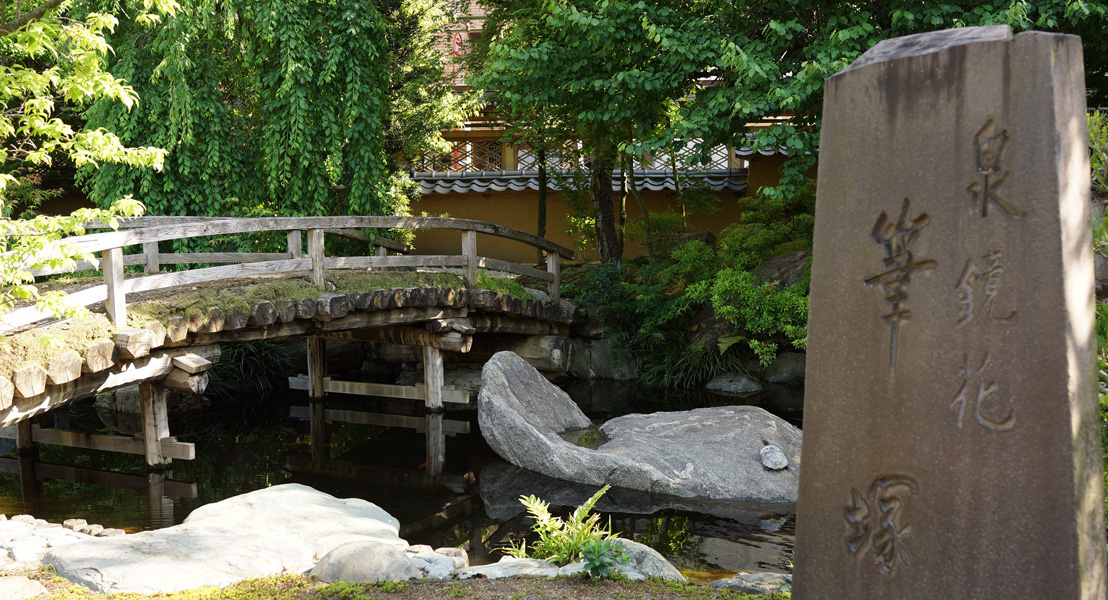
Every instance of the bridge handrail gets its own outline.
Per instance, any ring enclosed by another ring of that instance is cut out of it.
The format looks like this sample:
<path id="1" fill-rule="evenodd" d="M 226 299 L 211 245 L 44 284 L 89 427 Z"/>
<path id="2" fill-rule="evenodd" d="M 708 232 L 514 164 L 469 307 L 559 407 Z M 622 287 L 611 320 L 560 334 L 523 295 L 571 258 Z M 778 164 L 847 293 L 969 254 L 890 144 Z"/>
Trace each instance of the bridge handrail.
<path id="1" fill-rule="evenodd" d="M 478 267 L 529 275 L 548 282 L 550 295 L 555 302 L 559 301 L 560 257 L 573 258 L 574 251 L 540 237 L 512 228 L 482 221 L 439 217 L 340 216 L 336 217 L 274 217 L 252 218 L 146 217 L 120 219 L 120 228 L 135 228 L 69 237 L 64 240 L 87 252 L 101 252 L 105 284 L 68 295 L 67 302 L 73 306 L 88 306 L 105 300 L 109 316 L 117 328 L 126 324 L 126 294 L 130 292 L 187 285 L 234 277 L 275 275 L 310 271 L 313 283 L 323 289 L 326 268 L 461 267 L 466 286 L 475 286 Z M 377 247 L 376 256 L 354 257 L 325 257 L 323 240 L 326 233 L 345 235 L 342 231 L 362 228 L 395 229 L 449 229 L 462 231 L 462 254 L 453 256 L 422 255 L 387 256 L 388 249 L 404 248 L 399 243 L 381 238 L 371 239 Z M 288 231 L 288 253 L 211 253 L 167 254 L 158 252 L 157 241 L 264 231 Z M 543 270 L 476 255 L 476 233 L 506 238 L 531 245 L 547 252 L 547 270 Z M 31 307 L 7 313 L 0 320 L 0 334 L 50 317 Z M 243 263 L 177 272 L 156 274 L 162 263 Z M 123 266 L 144 264 L 147 276 L 123 280 Z M 91 270 L 92 264 L 80 263 L 71 269 L 40 271 L 36 275 Z M 139 244 L 145 246 L 143 255 L 123 256 L 122 247 Z M 308 253 L 304 256 L 301 231 L 307 231 Z M 93 222 L 88 228 L 106 227 Z"/>
<path id="2" fill-rule="evenodd" d="M 532 234 L 509 227 L 482 221 L 442 217 L 344 216 L 330 217 L 289 217 L 221 218 L 200 221 L 192 220 L 179 224 L 161 225 L 78 236 L 66 239 L 86 251 L 92 252 L 130 245 L 175 239 L 254 232 L 285 230 L 339 229 L 375 228 L 380 229 L 448 229 L 477 232 L 518 241 L 569 259 L 573 258 L 575 251 Z M 120 219 L 121 227 L 126 227 L 127 219 Z"/>

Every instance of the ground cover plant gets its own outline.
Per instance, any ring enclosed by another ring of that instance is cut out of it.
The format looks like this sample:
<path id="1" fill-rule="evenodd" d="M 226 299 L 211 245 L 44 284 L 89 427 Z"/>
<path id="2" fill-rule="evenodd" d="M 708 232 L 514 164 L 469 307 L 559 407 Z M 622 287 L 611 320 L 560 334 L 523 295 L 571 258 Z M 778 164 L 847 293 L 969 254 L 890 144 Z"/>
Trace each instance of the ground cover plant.
<path id="1" fill-rule="evenodd" d="M 451 580 L 415 580 L 407 582 L 355 583 L 342 582 L 327 584 L 303 575 L 286 575 L 249 580 L 222 589 L 207 588 L 167 594 L 149 595 L 122 593 L 100 595 L 56 577 L 50 568 L 27 574 L 44 584 L 50 590 L 43 600 L 340 600 L 441 600 L 445 598 L 456 598 L 466 600 L 513 600 L 567 598 L 583 600 L 787 600 L 792 596 L 787 592 L 754 596 L 726 590 L 715 590 L 709 586 L 656 580 L 639 581 L 586 579 L 582 577 L 478 579 L 461 581 Z"/>

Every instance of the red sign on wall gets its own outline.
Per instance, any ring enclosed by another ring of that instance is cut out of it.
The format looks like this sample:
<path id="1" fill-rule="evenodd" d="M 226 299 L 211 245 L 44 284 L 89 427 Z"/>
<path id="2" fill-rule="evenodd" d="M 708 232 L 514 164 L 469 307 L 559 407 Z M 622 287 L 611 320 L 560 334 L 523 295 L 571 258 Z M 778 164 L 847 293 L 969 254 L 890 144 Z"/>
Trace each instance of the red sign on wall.
<path id="1" fill-rule="evenodd" d="M 463 38 L 461 32 L 455 32 L 453 36 L 452 43 L 452 52 L 455 57 L 462 57 Z"/>

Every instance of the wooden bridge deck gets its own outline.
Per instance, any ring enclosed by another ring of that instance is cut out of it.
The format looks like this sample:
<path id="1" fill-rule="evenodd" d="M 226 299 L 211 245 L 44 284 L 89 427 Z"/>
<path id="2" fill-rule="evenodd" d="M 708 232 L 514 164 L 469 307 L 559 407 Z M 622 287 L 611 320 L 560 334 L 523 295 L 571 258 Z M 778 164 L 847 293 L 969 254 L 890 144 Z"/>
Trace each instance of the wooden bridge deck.
<path id="1" fill-rule="evenodd" d="M 89 306 L 102 301 L 116 329 L 109 338 L 97 340 L 83 348 L 71 348 L 16 368 L 9 377 L 0 376 L 0 426 L 17 425 L 17 446 L 31 449 L 36 441 L 144 453 L 152 466 L 195 456 L 191 447 L 170 437 L 164 399 L 166 389 L 202 392 L 207 384 L 207 366 L 218 360 L 220 344 L 307 337 L 313 445 L 325 446 L 323 343 L 330 338 L 376 341 L 422 347 L 427 380 L 419 393 L 429 412 L 427 426 L 430 473 L 439 473 L 442 462 L 442 351 L 467 353 L 480 333 L 565 334 L 577 319 L 575 306 L 559 299 L 560 257 L 572 257 L 574 252 L 533 235 L 483 222 L 425 217 L 314 217 L 258 219 L 207 219 L 152 217 L 124 222 L 133 229 L 72 237 L 65 241 L 89 252 L 100 252 L 104 283 L 68 296 L 71 306 Z M 249 279 L 308 275 L 320 293 L 315 297 L 277 298 L 234 309 L 209 308 L 204 314 L 176 314 L 127 328 L 127 296 L 136 292 Z M 29 418 L 73 400 L 139 383 L 144 425 L 142 441 L 97 439 L 31 428 Z M 385 270 L 398 267 L 456 268 L 466 286 L 457 288 L 425 287 L 327 291 L 327 276 L 337 270 Z M 157 242 L 175 239 L 260 232 L 287 231 L 287 253 L 161 253 Z M 399 243 L 366 235 L 357 228 L 435 228 L 461 231 L 461 254 L 453 256 L 389 255 L 405 249 Z M 546 271 L 477 255 L 477 233 L 509 238 L 548 252 Z M 547 298 L 526 300 L 476 287 L 478 267 L 534 277 L 549 284 Z M 324 250 L 325 234 L 344 235 L 370 244 L 371 256 L 326 257 Z M 51 318 L 31 308 L 10 312 L 0 319 L 0 333 L 16 331 Z M 224 264 L 220 266 L 162 273 L 165 264 Z M 123 279 L 124 266 L 142 265 L 144 276 Z M 123 247 L 141 244 L 144 253 L 123 256 Z M 307 232 L 308 252 L 302 249 L 302 232 Z M 96 268 L 90 262 L 68 270 Z M 412 397 L 412 390 L 394 392 L 402 397 Z M 44 276 L 61 271 L 57 269 L 35 273 Z"/>

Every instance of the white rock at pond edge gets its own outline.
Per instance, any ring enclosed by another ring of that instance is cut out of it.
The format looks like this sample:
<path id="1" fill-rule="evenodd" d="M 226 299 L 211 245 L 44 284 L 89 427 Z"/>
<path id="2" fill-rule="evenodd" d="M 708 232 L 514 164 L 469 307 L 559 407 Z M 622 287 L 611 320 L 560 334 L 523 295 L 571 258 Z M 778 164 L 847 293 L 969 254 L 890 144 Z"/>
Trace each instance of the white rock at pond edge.
<path id="1" fill-rule="evenodd" d="M 788 467 L 788 459 L 780 448 L 774 445 L 766 445 L 760 451 L 761 461 L 766 468 L 772 470 L 780 470 Z"/>

